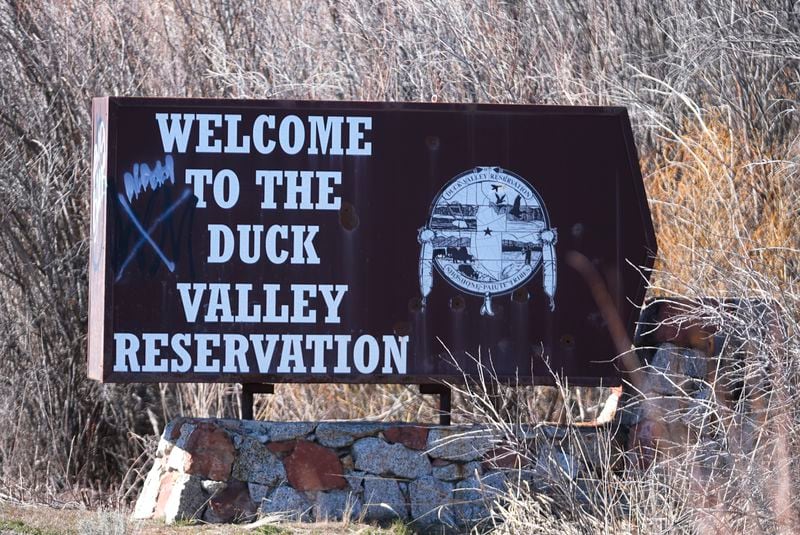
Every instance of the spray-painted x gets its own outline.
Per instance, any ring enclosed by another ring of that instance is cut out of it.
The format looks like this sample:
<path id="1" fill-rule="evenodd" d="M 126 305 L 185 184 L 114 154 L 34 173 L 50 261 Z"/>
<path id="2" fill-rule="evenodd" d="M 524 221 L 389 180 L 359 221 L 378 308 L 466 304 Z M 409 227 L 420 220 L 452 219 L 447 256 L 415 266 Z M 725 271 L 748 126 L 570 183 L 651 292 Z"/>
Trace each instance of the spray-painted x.
<path id="1" fill-rule="evenodd" d="M 140 248 L 146 243 L 150 245 L 161 260 L 172 273 L 175 268 L 175 264 L 167 258 L 164 253 L 151 237 L 151 233 L 156 229 L 156 227 L 168 217 L 184 202 L 191 196 L 190 190 L 184 190 L 183 194 L 165 211 L 155 220 L 146 231 L 139 221 L 122 193 L 118 193 L 118 200 L 136 228 L 140 232 L 142 236 L 134 246 L 129 255 L 121 266 L 115 282 L 120 280 L 126 268 Z"/>

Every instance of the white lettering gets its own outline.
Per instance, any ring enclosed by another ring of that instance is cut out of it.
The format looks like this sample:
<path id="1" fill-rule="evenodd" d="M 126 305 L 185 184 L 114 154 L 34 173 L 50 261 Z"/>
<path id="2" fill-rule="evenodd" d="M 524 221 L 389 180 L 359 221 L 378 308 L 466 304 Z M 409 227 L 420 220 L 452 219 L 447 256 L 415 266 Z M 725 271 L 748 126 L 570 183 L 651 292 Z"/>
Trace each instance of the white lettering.
<path id="1" fill-rule="evenodd" d="M 196 208 L 206 208 L 207 206 L 204 197 L 205 185 L 211 184 L 213 180 L 212 171 L 208 169 L 186 169 L 185 174 L 185 183 L 193 187 L 193 192 L 197 200 Z"/>
<path id="2" fill-rule="evenodd" d="M 186 321 L 193 324 L 196 320 L 199 309 L 204 293 L 208 286 L 203 283 L 179 283 L 175 285 L 180 294 Z M 193 290 L 193 297 L 189 294 Z"/>
<path id="3" fill-rule="evenodd" d="M 263 199 L 261 205 L 261 209 L 273 209 L 277 208 L 275 201 L 274 190 L 276 185 L 283 185 L 283 172 L 276 170 L 257 170 L 255 179 L 257 184 L 263 187 Z"/>
<path id="4" fill-rule="evenodd" d="M 249 368 L 246 358 L 246 354 L 249 347 L 249 343 L 248 338 L 240 334 L 224 334 L 225 352 L 225 363 L 223 367 L 223 373 L 249 373 Z"/>
<path id="5" fill-rule="evenodd" d="M 270 129 L 274 129 L 275 125 L 275 119 L 274 115 L 259 115 L 256 119 L 253 125 L 253 143 L 257 151 L 262 154 L 270 154 L 274 149 L 276 145 L 275 140 L 267 140 L 266 145 L 264 142 L 264 128 L 265 124 Z"/>
<path id="6" fill-rule="evenodd" d="M 330 335 L 306 335 L 306 349 L 313 350 L 313 355 L 314 363 L 311 369 L 311 373 L 323 374 L 327 372 L 327 369 L 324 364 L 324 359 L 325 351 L 333 348 L 333 337 Z"/>
<path id="7" fill-rule="evenodd" d="M 282 338 L 283 345 L 280 364 L 277 369 L 277 373 L 306 373 L 306 367 L 303 361 L 302 341 L 303 337 L 300 335 L 283 335 Z M 292 365 L 290 369 L 290 362 Z"/>
<path id="8" fill-rule="evenodd" d="M 211 323 L 216 322 L 231 322 L 234 320 L 229 297 L 230 289 L 230 284 L 224 283 L 211 283 L 209 286 L 209 302 L 207 311 L 205 317 L 205 322 Z"/>
<path id="9" fill-rule="evenodd" d="M 290 320 L 291 323 L 316 323 L 316 311 L 312 310 L 308 310 L 309 303 L 308 299 L 317 296 L 317 285 L 294 284 L 290 286 L 293 294 L 293 313 Z"/>
<path id="10" fill-rule="evenodd" d="M 311 129 L 310 143 L 308 151 L 310 155 L 322 154 L 339 155 L 343 154 L 341 138 L 341 133 L 344 117 L 338 116 L 323 117 L 321 116 L 309 116 L 308 119 Z"/>
<path id="11" fill-rule="evenodd" d="M 371 130 L 372 126 L 372 117 L 347 117 L 347 121 L 349 128 L 349 146 L 347 152 L 348 155 L 371 155 L 371 142 L 364 141 L 364 130 Z"/>
<path id="12" fill-rule="evenodd" d="M 320 264 L 320 259 L 313 245 L 313 240 L 319 230 L 318 226 L 291 225 L 291 229 L 293 234 L 293 254 L 290 261 L 291 264 Z"/>
<path id="13" fill-rule="evenodd" d="M 192 338 L 190 334 L 180 333 L 172 337 L 170 345 L 173 352 L 177 355 L 180 360 L 179 364 L 174 358 L 171 362 L 172 365 L 170 369 L 171 372 L 186 373 L 191 367 L 191 356 L 184 346 L 191 344 Z"/>
<path id="14" fill-rule="evenodd" d="M 244 135 L 242 137 L 241 143 L 237 143 L 239 122 L 241 121 L 242 115 L 226 114 L 224 118 L 227 124 L 227 143 L 225 147 L 225 153 L 250 153 L 250 136 Z"/>
<path id="15" fill-rule="evenodd" d="M 160 357 L 160 348 L 168 345 L 168 337 L 166 333 L 145 333 L 141 336 L 144 342 L 144 365 L 141 370 L 144 372 L 168 372 L 168 361 L 163 359 L 158 366 L 155 362 L 157 357 Z"/>
<path id="16" fill-rule="evenodd" d="M 341 207 L 341 198 L 337 196 L 333 197 L 334 193 L 331 184 L 331 179 L 336 186 L 342 183 L 341 171 L 317 171 L 316 174 L 319 180 L 318 187 L 318 201 L 314 207 L 318 210 L 339 210 Z"/>
<path id="17" fill-rule="evenodd" d="M 255 350 L 257 364 L 259 372 L 263 374 L 270 373 L 270 367 L 277 342 L 280 338 L 279 335 L 271 334 L 266 335 L 250 335 L 249 339 Z M 262 341 L 266 340 L 267 344 L 266 349 L 264 346 Z"/>
<path id="18" fill-rule="evenodd" d="M 186 153 L 189 140 L 197 124 L 197 142 L 193 149 L 198 153 L 215 153 L 248 154 L 254 148 L 259 153 L 264 155 L 273 153 L 277 147 L 286 155 L 294 155 L 305 149 L 307 155 L 339 156 L 343 155 L 368 156 L 372 154 L 372 143 L 367 138 L 367 133 L 372 130 L 372 118 L 365 116 L 346 117 L 310 115 L 305 120 L 296 115 L 287 115 L 280 119 L 276 138 L 276 116 L 261 114 L 254 119 L 249 135 L 244 133 L 248 128 L 243 122 L 243 116 L 239 114 L 207 114 L 155 113 L 164 151 Z M 348 138 L 347 147 L 344 147 L 343 136 L 346 127 Z"/>
<path id="19" fill-rule="evenodd" d="M 115 349 L 115 364 L 112 371 L 119 372 L 140 372 L 140 367 L 138 361 L 137 354 L 140 344 L 138 337 L 130 333 L 114 333 Z"/>
<path id="20" fill-rule="evenodd" d="M 288 170 L 283 172 L 286 180 L 286 196 L 287 200 L 283 208 L 293 210 L 297 209 L 308 210 L 312 210 L 314 206 L 311 201 L 311 180 L 314 175 L 314 171 L 290 171 Z M 298 195 L 301 201 L 298 204 Z M 298 174 L 300 179 L 298 182 Z"/>
<path id="21" fill-rule="evenodd" d="M 384 364 L 382 369 L 382 373 L 387 374 L 391 374 L 395 371 L 400 374 L 406 374 L 407 366 L 407 354 L 408 336 L 404 336 L 398 337 L 390 335 L 383 335 L 384 351 Z M 392 366 L 393 362 L 394 368 Z"/>
<path id="22" fill-rule="evenodd" d="M 220 347 L 220 334 L 196 334 L 195 339 L 197 343 L 197 348 L 196 352 L 197 358 L 197 362 L 194 371 L 200 373 L 206 373 L 219 372 L 219 360 L 213 357 L 209 345 L 210 344 L 214 347 Z M 213 360 L 209 364 L 209 359 Z"/>
<path id="23" fill-rule="evenodd" d="M 237 203 L 239 196 L 239 180 L 235 173 L 229 169 L 223 169 L 215 175 L 213 183 L 213 193 L 215 202 L 223 209 L 229 209 Z"/>
<path id="24" fill-rule="evenodd" d="M 263 322 L 272 323 L 288 323 L 289 317 L 288 305 L 282 305 L 280 309 L 280 314 L 276 314 L 277 304 L 277 294 L 281 286 L 277 284 L 264 284 L 263 288 L 266 297 L 265 304 L 266 312 L 262 319 Z"/>
<path id="25" fill-rule="evenodd" d="M 222 118 L 221 114 L 197 114 L 197 120 L 199 124 L 199 135 L 198 144 L 196 148 L 196 152 L 201 153 L 220 153 L 222 150 L 222 144 L 220 140 L 214 140 L 213 144 L 209 144 L 214 135 L 214 128 L 221 126 Z M 213 122 L 213 127 L 211 126 Z M 352 133 L 352 124 L 351 131 Z"/>
<path id="26" fill-rule="evenodd" d="M 283 249 L 279 254 L 277 240 L 278 236 L 285 240 L 288 236 L 288 229 L 286 226 L 276 225 L 272 225 L 267 231 L 265 238 L 265 252 L 269 261 L 274 264 L 282 264 L 288 259 L 289 253 Z"/>
<path id="27" fill-rule="evenodd" d="M 325 319 L 325 323 L 340 323 L 339 308 L 342 302 L 344 296 L 348 289 L 348 285 L 319 285 L 318 289 L 324 300 L 327 309 L 327 313 Z"/>
<path id="28" fill-rule="evenodd" d="M 238 312 L 234 321 L 238 323 L 256 323 L 261 321 L 261 305 L 257 303 L 254 303 L 252 309 L 252 314 L 249 310 L 249 295 L 253 285 L 244 283 L 242 284 L 235 284 L 235 287 L 238 293 Z"/>
<path id="29" fill-rule="evenodd" d="M 253 264 L 257 262 L 261 255 L 261 234 L 263 230 L 263 225 L 237 225 L 237 230 L 239 234 L 239 258 L 246 264 Z M 253 235 L 252 239 L 249 235 Z M 252 252 L 251 249 L 251 242 L 252 244 Z"/>
<path id="30" fill-rule="evenodd" d="M 347 374 L 351 372 L 351 368 L 347 363 L 347 352 L 351 337 L 350 335 L 335 335 L 334 338 L 337 349 L 337 363 L 334 369 L 334 374 Z"/>
<path id="31" fill-rule="evenodd" d="M 379 361 L 379 353 L 380 349 L 378 343 L 375 338 L 369 335 L 362 335 L 356 341 L 353 348 L 353 361 L 356 368 L 360 373 L 368 374 L 374 372 L 378 365 Z"/>
<path id="32" fill-rule="evenodd" d="M 187 144 L 194 120 L 194 114 L 187 114 L 173 113 L 169 114 L 169 125 L 167 121 L 168 114 L 164 113 L 157 113 L 156 118 L 159 128 L 163 149 L 166 152 L 172 152 L 175 145 L 177 144 L 177 149 L 179 153 L 185 153 L 187 149 Z M 183 118 L 183 125 L 180 124 Z"/>
<path id="33" fill-rule="evenodd" d="M 209 253 L 207 260 L 208 263 L 225 263 L 232 257 L 234 248 L 234 237 L 233 233 L 226 225 L 220 224 L 209 224 L 208 229 L 210 238 Z"/>
<path id="34" fill-rule="evenodd" d="M 298 153 L 302 148 L 305 141 L 305 130 L 302 122 L 298 116 L 294 115 L 287 115 L 281 122 L 279 129 L 279 141 L 281 148 L 286 154 L 293 155 Z"/>

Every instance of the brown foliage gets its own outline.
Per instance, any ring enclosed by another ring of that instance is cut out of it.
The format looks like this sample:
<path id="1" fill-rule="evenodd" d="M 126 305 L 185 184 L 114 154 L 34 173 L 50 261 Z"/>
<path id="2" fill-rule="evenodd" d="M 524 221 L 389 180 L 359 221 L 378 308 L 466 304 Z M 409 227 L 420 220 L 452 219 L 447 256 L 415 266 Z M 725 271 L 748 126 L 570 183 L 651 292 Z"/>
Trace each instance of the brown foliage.
<path id="1" fill-rule="evenodd" d="M 40 0 L 29 2 L 1 0 L 0 5 L 0 337 L 0 483 L 9 495 L 51 494 L 62 500 L 90 499 L 73 488 L 127 488 L 136 477 L 142 454 L 167 420 L 177 415 L 237 415 L 234 387 L 206 385 L 103 386 L 85 379 L 90 96 L 113 95 L 352 99 L 625 105 L 631 110 L 661 250 L 652 292 L 663 295 L 777 298 L 782 316 L 794 322 L 798 317 L 796 290 L 799 192 L 797 139 L 798 17 L 791 6 L 775 1 L 694 2 L 503 0 L 402 0 L 367 2 L 348 0 L 106 2 Z M 261 418 L 310 418 L 372 416 L 415 419 L 431 414 L 410 388 L 278 387 L 277 394 L 259 403 Z M 797 368 L 795 345 L 772 345 L 762 339 L 756 352 L 782 371 L 778 381 L 788 408 L 795 410 L 790 378 Z M 542 395 L 538 402 L 551 414 L 564 402 Z M 563 411 L 565 420 L 580 409 Z"/>

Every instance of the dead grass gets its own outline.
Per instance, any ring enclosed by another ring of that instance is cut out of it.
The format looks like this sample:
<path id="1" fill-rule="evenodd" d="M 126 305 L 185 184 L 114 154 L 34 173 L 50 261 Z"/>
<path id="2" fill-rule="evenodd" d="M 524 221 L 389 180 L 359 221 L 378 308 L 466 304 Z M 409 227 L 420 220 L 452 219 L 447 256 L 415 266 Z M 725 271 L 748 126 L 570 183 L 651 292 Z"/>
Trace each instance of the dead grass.
<path id="1" fill-rule="evenodd" d="M 129 511 L 123 510 L 110 511 L 62 508 L 57 508 L 44 505 L 0 503 L 0 534 L 43 535 L 64 535 L 69 534 L 86 535 L 178 535 L 198 533 L 220 535 L 287 535 L 291 534 L 320 535 L 405 535 L 409 533 L 403 524 L 399 523 L 384 527 L 360 524 L 329 522 L 301 523 L 285 522 L 264 524 L 259 526 L 227 525 L 211 525 L 199 523 L 180 523 L 169 526 L 157 521 L 135 521 L 129 519 Z"/>
<path id="2" fill-rule="evenodd" d="M 796 436 L 797 349 L 800 200 L 797 85 L 800 42 L 796 9 L 776 1 L 663 1 L 447 0 L 232 2 L 168 0 L 122 4 L 82 0 L 17 2 L 0 1 L 0 255 L 0 494 L 14 498 L 122 509 L 135 494 L 156 435 L 173 416 L 239 416 L 234 387 L 200 385 L 102 386 L 85 379 L 89 146 L 89 97 L 99 95 L 295 98 L 625 105 L 631 113 L 661 250 L 650 294 L 693 298 L 701 295 L 774 300 L 786 322 L 785 342 L 772 344 L 747 324 L 734 327 L 754 348 L 746 370 L 779 370 L 769 378 L 787 412 L 781 426 L 788 436 Z M 368 417 L 431 420 L 433 407 L 408 387 L 328 387 L 280 386 L 278 396 L 260 398 L 258 416 L 273 419 Z M 581 406 L 549 396 L 532 417 L 571 419 Z M 799 449 L 791 441 L 786 454 L 795 466 Z M 751 474 L 755 486 L 775 470 Z M 673 498 L 681 503 L 680 485 L 675 481 Z"/>

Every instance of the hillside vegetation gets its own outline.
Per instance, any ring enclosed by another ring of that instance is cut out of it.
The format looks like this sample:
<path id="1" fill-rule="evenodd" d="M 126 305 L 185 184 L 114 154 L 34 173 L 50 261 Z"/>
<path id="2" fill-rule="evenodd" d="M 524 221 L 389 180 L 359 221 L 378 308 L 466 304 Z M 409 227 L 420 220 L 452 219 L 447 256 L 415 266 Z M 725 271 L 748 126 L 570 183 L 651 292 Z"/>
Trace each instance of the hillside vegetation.
<path id="1" fill-rule="evenodd" d="M 784 322 L 779 338 L 765 336 L 748 318 L 731 318 L 712 308 L 694 310 L 750 344 L 741 374 L 770 385 L 770 423 L 761 423 L 765 444 L 774 433 L 785 439 L 782 463 L 724 476 L 747 484 L 719 487 L 720 503 L 735 504 L 723 517 L 727 530 L 778 529 L 795 504 L 789 488 L 784 502 L 777 503 L 768 485 L 776 469 L 797 481 L 799 415 L 797 319 L 800 315 L 798 247 L 800 239 L 799 112 L 800 11 L 792 1 L 710 0 L 699 2 L 627 0 L 383 0 L 187 1 L 0 0 L 0 429 L 0 497 L 122 505 L 130 500 L 156 434 L 176 414 L 238 416 L 234 385 L 100 385 L 86 379 L 90 146 L 90 98 L 103 95 L 611 105 L 626 106 L 631 114 L 660 248 L 650 294 L 671 297 L 717 296 L 770 300 Z M 284 387 L 258 407 L 262 418 L 392 417 L 398 419 L 430 418 L 432 410 L 409 388 L 324 387 Z M 671 523 L 693 533 L 692 500 L 668 470 L 624 491 L 616 504 L 636 499 L 643 505 L 626 520 L 646 527 L 649 514 L 679 504 Z M 567 525 L 542 523 L 554 506 L 522 501 L 501 514 L 557 532 L 605 529 L 598 511 Z M 734 422 L 721 406 L 708 403 L 719 422 Z"/>

